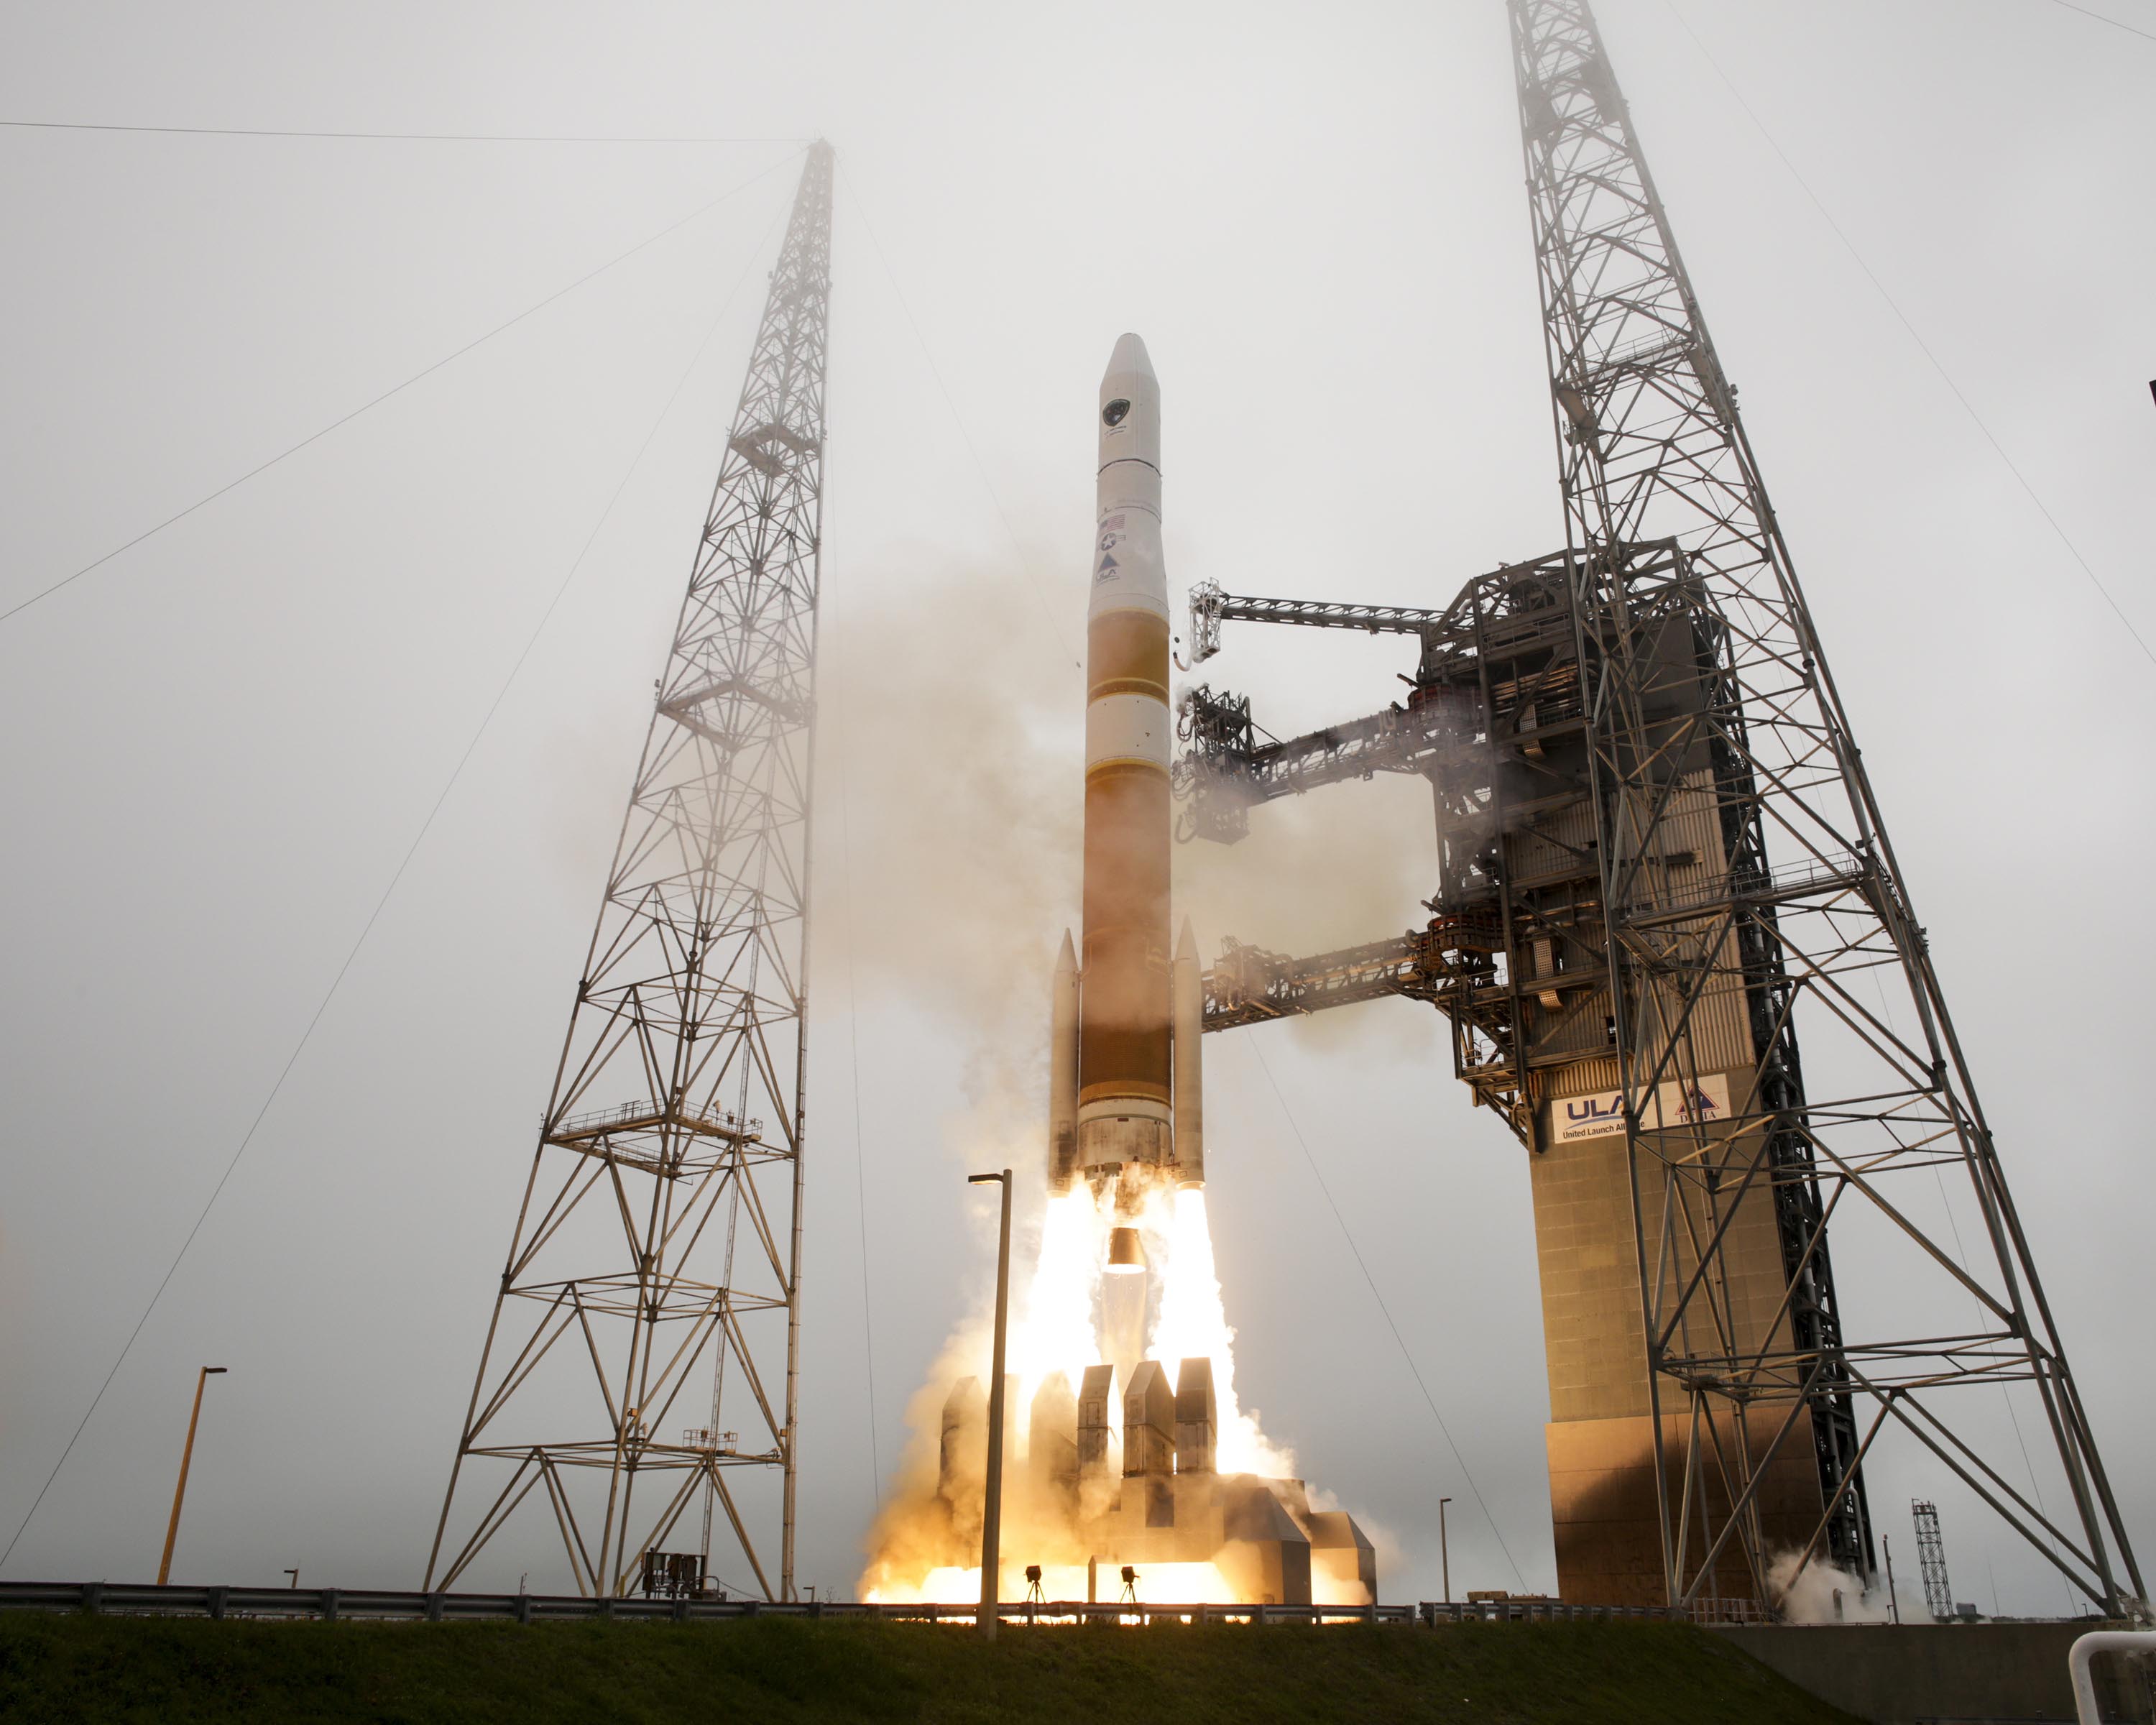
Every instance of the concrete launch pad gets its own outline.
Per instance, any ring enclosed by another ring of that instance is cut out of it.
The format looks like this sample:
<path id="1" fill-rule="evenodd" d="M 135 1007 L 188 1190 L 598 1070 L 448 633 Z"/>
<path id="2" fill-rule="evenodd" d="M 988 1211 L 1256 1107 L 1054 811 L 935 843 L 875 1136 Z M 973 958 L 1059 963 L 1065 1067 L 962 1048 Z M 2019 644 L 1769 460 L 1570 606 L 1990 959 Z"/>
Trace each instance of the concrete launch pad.
<path id="1" fill-rule="evenodd" d="M 1172 1385 L 1162 1362 L 1142 1361 L 1123 1387 L 1112 1364 L 1088 1368 L 1075 1395 L 1061 1373 L 1052 1374 L 1034 1397 L 1026 1423 L 1025 1455 L 1006 1455 L 1004 1476 L 1029 1497 L 1034 1524 L 1063 1536 L 1038 1557 L 1067 1564 L 1074 1555 L 1086 1566 L 1088 1600 L 1113 1602 L 1123 1585 L 1123 1570 L 1211 1565 L 1228 1600 L 1281 1604 L 1376 1601 L 1375 1548 L 1348 1513 L 1312 1509 L 1302 1480 L 1216 1471 L 1216 1411 L 1210 1360 L 1184 1359 Z M 939 1486 L 958 1535 L 979 1518 L 986 1396 L 978 1379 L 968 1377 L 954 1384 L 943 1408 Z M 962 1543 L 951 1553 L 954 1563 L 966 1555 Z"/>

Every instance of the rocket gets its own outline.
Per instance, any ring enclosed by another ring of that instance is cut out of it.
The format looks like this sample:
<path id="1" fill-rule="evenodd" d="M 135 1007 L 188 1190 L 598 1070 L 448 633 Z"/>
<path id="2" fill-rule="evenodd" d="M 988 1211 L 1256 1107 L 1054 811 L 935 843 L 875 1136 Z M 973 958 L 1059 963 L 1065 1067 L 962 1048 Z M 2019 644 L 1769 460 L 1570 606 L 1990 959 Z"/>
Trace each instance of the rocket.
<path id="1" fill-rule="evenodd" d="M 1060 1191 L 1081 1177 L 1101 1189 L 1114 1183 L 1127 1199 L 1148 1178 L 1204 1183 L 1199 1065 L 1203 1001 L 1197 949 L 1187 920 L 1170 951 L 1170 622 L 1161 539 L 1160 398 L 1158 382 L 1141 338 L 1127 333 L 1117 341 L 1099 390 L 1096 526 L 1088 603 L 1082 927 L 1076 950 L 1066 932 L 1051 992 L 1050 1188 Z"/>

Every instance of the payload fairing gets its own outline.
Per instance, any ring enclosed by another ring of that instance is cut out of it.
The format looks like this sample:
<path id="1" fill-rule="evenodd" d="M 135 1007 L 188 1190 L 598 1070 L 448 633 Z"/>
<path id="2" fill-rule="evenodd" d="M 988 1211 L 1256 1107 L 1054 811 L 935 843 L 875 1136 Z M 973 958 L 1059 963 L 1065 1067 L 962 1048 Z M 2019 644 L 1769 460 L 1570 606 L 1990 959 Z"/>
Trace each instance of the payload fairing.
<path id="1" fill-rule="evenodd" d="M 1170 952 L 1171 743 L 1169 613 L 1161 538 L 1160 392 L 1143 341 L 1129 333 L 1118 339 L 1100 388 L 1096 526 L 1088 615 L 1082 934 L 1075 955 L 1066 935 L 1052 996 L 1050 1189 L 1060 1191 L 1081 1177 L 1101 1190 L 1116 1185 L 1120 1210 L 1132 1209 L 1144 1183 L 1162 1179 L 1194 1186 L 1204 1182 L 1199 1045 L 1202 1036 L 1202 993 L 1196 949 L 1188 923 Z"/>

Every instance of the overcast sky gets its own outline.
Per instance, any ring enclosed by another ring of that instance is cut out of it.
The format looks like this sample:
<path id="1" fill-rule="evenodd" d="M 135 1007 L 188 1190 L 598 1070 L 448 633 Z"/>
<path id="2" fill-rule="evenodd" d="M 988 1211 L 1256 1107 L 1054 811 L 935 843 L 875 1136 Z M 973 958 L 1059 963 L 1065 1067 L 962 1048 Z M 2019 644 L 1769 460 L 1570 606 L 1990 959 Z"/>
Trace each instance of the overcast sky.
<path id="1" fill-rule="evenodd" d="M 1117 8 L 807 5 L 13 5 L 0 18 L 0 118 L 118 125 L 494 134 L 721 135 L 742 144 L 522 144 L 0 131 L 0 609 L 131 539 L 723 193 L 728 201 L 0 626 L 0 1538 L 12 1537 L 252 1122 L 551 599 L 553 614 L 91 1422 L 6 1566 L 10 1578 L 153 1574 L 195 1368 L 215 1363 L 175 1579 L 416 1586 L 564 1015 L 807 136 L 834 141 L 836 208 L 800 1579 L 844 1593 L 921 1373 L 981 1294 L 989 1243 L 961 1176 L 1000 1150 L 1045 1037 L 1040 988 L 1075 898 L 1078 675 L 1098 374 L 1116 333 L 1143 333 L 1163 379 L 1170 578 L 1232 591 L 1441 603 L 1469 575 L 1561 539 L 1505 22 L 1500 0 Z M 2154 41 L 2044 0 L 1609 0 L 1599 9 L 1648 155 L 1743 406 L 2144 1562 L 2153 1558 L 2145 979 L 2155 669 L 2043 512 L 2155 641 Z M 1389 1599 L 1435 1597 L 1436 1499 L 1454 1497 L 1455 1587 L 1553 1584 L 1541 1427 L 1548 1412 L 1522 1153 L 1450 1078 L 1435 1015 L 1404 1002 L 1209 1042 L 1209 1189 L 1240 1385 L 1313 1480 L 1385 1532 Z M 1308 951 L 1405 927 L 1428 886 L 1426 795 L 1412 783 L 1343 788 L 1261 814 L 1234 853 L 1178 856 L 1208 953 L 1224 934 Z M 1232 629 L 1215 670 L 1282 733 L 1374 709 L 1411 666 L 1401 644 Z M 1955 1590 L 2021 1609 L 2066 1601 L 1922 1455 L 1882 1448 L 1871 1470 L 1881 1529 L 1902 1544 L 1912 1494 L 1940 1500 Z M 1852 1322 L 1891 1322 L 1895 1273 L 1844 1249 Z M 545 1539 L 512 1543 L 474 1582 L 553 1585 Z M 2156 3 L 2103 0 L 2113 18 L 2156 33 Z"/>

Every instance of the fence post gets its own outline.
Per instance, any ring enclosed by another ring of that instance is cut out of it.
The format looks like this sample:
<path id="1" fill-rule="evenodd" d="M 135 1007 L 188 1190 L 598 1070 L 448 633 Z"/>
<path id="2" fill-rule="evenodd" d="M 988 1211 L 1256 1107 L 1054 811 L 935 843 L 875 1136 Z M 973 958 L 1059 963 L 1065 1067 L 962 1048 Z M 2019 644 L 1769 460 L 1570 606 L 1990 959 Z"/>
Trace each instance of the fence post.
<path id="1" fill-rule="evenodd" d="M 339 1620 L 339 1589 L 335 1588 L 320 1589 L 318 1594 L 320 1614 L 324 1622 L 333 1624 Z"/>

